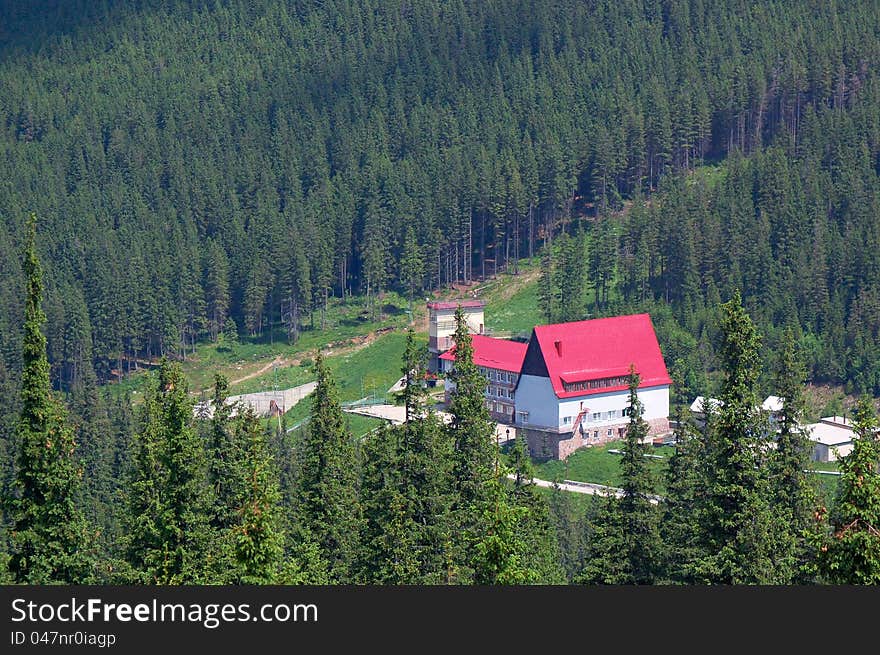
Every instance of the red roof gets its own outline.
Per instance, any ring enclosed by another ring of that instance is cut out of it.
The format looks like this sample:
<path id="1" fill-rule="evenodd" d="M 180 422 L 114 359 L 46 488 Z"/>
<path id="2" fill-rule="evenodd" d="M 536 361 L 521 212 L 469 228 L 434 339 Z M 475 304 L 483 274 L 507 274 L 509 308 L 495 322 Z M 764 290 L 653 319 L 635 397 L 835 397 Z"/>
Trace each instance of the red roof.
<path id="1" fill-rule="evenodd" d="M 460 300 L 458 301 L 432 301 L 427 303 L 427 307 L 430 309 L 439 310 L 455 310 L 460 305 L 464 308 L 481 308 L 485 306 L 485 301 L 479 300 Z"/>
<path id="2" fill-rule="evenodd" d="M 649 316 L 647 313 L 540 326 L 536 326 L 533 333 L 541 350 L 554 391 L 558 397 L 565 398 L 624 390 L 627 384 L 566 392 L 562 383 L 582 382 L 604 378 L 627 376 L 630 364 L 634 364 L 636 372 L 641 376 L 640 388 L 672 384 Z"/>
<path id="3" fill-rule="evenodd" d="M 527 348 L 527 344 L 510 340 L 493 338 L 475 334 L 471 336 L 474 353 L 474 363 L 479 366 L 519 373 L 521 369 Z M 454 348 L 440 355 L 440 359 L 455 361 Z"/>

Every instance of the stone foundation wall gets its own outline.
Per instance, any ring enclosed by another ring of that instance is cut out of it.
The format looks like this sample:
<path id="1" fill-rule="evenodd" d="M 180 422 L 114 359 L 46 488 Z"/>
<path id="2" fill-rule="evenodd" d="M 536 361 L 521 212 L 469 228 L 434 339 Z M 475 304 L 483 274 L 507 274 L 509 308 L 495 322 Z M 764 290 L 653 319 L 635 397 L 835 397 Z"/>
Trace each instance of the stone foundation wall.
<path id="1" fill-rule="evenodd" d="M 624 438 L 629 421 L 607 425 L 582 432 L 578 430 L 566 433 L 560 433 L 532 428 L 518 427 L 519 431 L 526 438 L 531 456 L 536 459 L 542 460 L 557 459 L 566 459 L 575 451 L 586 446 L 599 445 Z M 668 418 L 660 418 L 647 421 L 649 425 L 649 437 L 659 436 L 669 432 L 669 423 Z M 607 435 L 610 427 L 612 434 Z M 598 436 L 594 436 L 594 432 L 598 432 Z"/>

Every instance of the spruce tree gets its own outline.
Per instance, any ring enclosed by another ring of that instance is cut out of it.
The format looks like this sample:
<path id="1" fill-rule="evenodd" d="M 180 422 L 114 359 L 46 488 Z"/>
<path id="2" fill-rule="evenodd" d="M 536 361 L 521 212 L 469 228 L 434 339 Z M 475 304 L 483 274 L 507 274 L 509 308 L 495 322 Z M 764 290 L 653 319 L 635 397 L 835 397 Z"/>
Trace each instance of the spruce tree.
<path id="1" fill-rule="evenodd" d="M 486 380 L 473 361 L 472 339 L 460 305 L 455 312 L 456 329 L 454 335 L 455 366 L 449 376 L 454 386 L 447 411 L 453 416 L 447 428 L 452 443 L 451 472 L 454 497 L 452 510 L 456 523 L 453 560 L 455 564 L 450 567 L 450 578 L 460 581 L 469 581 L 472 576 L 472 554 L 476 544 L 489 537 L 489 530 L 508 530 L 516 523 L 517 512 L 508 512 L 506 508 L 499 509 L 496 502 L 500 493 L 497 488 L 496 471 L 498 455 L 493 426 L 486 407 L 484 394 Z M 496 551 L 503 546 L 496 541 L 484 542 L 482 566 L 490 568 L 483 572 L 490 578 L 498 574 L 497 567 L 503 565 L 492 559 L 503 556 Z"/>
<path id="2" fill-rule="evenodd" d="M 776 449 L 772 451 L 769 463 L 775 510 L 785 528 L 775 560 L 780 571 L 786 571 L 787 582 L 808 582 L 814 556 L 810 543 L 816 523 L 813 516 L 817 506 L 816 492 L 805 471 L 809 464 L 810 454 L 810 444 L 802 426 L 805 409 L 803 386 L 806 375 L 802 362 L 797 353 L 793 333 L 786 329 L 776 372 L 777 392 L 782 399 L 782 411 L 777 426 Z"/>
<path id="3" fill-rule="evenodd" d="M 132 582 L 167 585 L 208 583 L 215 580 L 222 556 L 216 552 L 215 532 L 210 525 L 213 506 L 204 444 L 193 428 L 193 403 L 188 394 L 187 384 L 180 365 L 163 359 L 158 374 L 145 396 L 140 429 L 134 440 L 133 467 L 129 484 L 127 560 L 132 568 Z"/>
<path id="4" fill-rule="evenodd" d="M 579 511 L 574 501 L 575 494 L 563 490 L 555 483 L 551 490 L 548 503 L 551 524 L 555 528 L 559 562 L 566 580 L 571 583 L 584 567 L 584 548 L 586 537 L 585 512 Z"/>
<path id="5" fill-rule="evenodd" d="M 674 432 L 675 452 L 670 458 L 665 475 L 666 490 L 662 504 L 662 516 L 660 527 L 663 545 L 662 576 L 666 582 L 693 584 L 692 565 L 701 551 L 699 544 L 699 527 L 696 516 L 700 498 L 700 486 L 706 477 L 704 451 L 705 443 L 684 412 L 679 412 Z M 706 406 L 707 418 L 711 422 L 711 408 Z"/>
<path id="6" fill-rule="evenodd" d="M 212 401 L 213 413 L 210 423 L 210 433 L 208 439 L 209 481 L 212 490 L 214 505 L 212 523 L 218 530 L 225 530 L 231 525 L 234 505 L 233 500 L 234 491 L 233 478 L 236 464 L 241 455 L 236 451 L 235 430 L 233 414 L 243 408 L 227 403 L 228 393 L 228 379 L 218 372 L 214 381 L 214 393 Z"/>
<path id="7" fill-rule="evenodd" d="M 385 426 L 373 434 L 363 448 L 363 476 L 361 486 L 361 503 L 364 515 L 364 521 L 358 573 L 360 581 L 373 584 L 412 584 L 419 582 L 418 539 L 418 527 L 413 520 L 413 508 L 403 480 L 404 475 L 401 449 L 398 448 L 398 440 L 402 440 L 403 426 L 395 427 Z"/>
<path id="8" fill-rule="evenodd" d="M 742 306 L 738 290 L 729 302 L 722 305 L 722 332 L 721 365 L 724 375 L 719 396 L 721 403 L 716 419 L 707 425 L 706 463 L 697 511 L 701 551 L 691 569 L 697 581 L 726 584 L 767 584 L 778 582 L 780 574 L 773 559 L 779 531 L 770 506 L 770 490 L 765 455 L 768 427 L 760 412 L 757 384 L 760 373 L 760 338 L 753 322 Z"/>
<path id="9" fill-rule="evenodd" d="M 307 532 L 313 536 L 329 566 L 329 573 L 333 582 L 344 583 L 353 582 L 355 561 L 358 556 L 362 517 L 358 486 L 359 474 L 356 450 L 340 406 L 336 382 L 323 356 L 319 351 L 315 361 L 317 386 L 312 395 L 310 419 L 300 449 L 300 475 L 298 484 L 299 518 Z"/>
<path id="10" fill-rule="evenodd" d="M 51 391 L 45 337 L 42 331 L 46 318 L 41 306 L 43 294 L 42 270 L 36 249 L 36 215 L 30 215 L 23 265 L 26 286 L 21 384 L 21 410 L 17 430 L 18 450 L 15 492 L 11 508 L 12 524 L 9 569 L 15 582 L 27 584 L 75 584 L 89 582 L 93 573 L 93 558 L 88 546 L 94 541 L 82 513 L 75 503 L 81 485 L 82 467 L 76 459 L 76 445 L 72 429 L 67 425 L 64 407 Z"/>
<path id="11" fill-rule="evenodd" d="M 520 528 L 521 524 L 528 515 L 528 508 L 510 502 L 503 481 L 498 478 L 494 478 L 486 483 L 485 502 L 481 504 L 483 529 L 473 541 L 471 565 L 473 569 L 473 583 L 480 585 L 507 585 L 530 584 L 539 582 L 539 575 L 527 560 L 528 545 Z"/>
<path id="12" fill-rule="evenodd" d="M 627 411 L 630 419 L 626 434 L 625 449 L 620 464 L 622 493 L 620 499 L 608 494 L 603 509 L 594 521 L 594 532 L 588 547 L 585 568 L 578 580 L 583 583 L 625 584 L 653 584 L 657 577 L 661 547 L 658 509 L 652 501 L 655 485 L 647 465 L 647 447 L 644 441 L 648 435 L 649 427 L 642 417 L 643 405 L 638 396 L 639 376 L 631 365 L 629 379 L 629 403 Z"/>
<path id="13" fill-rule="evenodd" d="M 629 397 L 628 414 L 630 419 L 625 438 L 625 449 L 621 461 L 622 496 L 620 502 L 625 540 L 624 550 L 621 554 L 627 566 L 633 584 L 649 584 L 654 582 L 657 572 L 658 560 L 661 549 L 658 527 L 658 510 L 656 504 L 651 502 L 656 486 L 648 466 L 646 440 L 648 436 L 649 427 L 643 418 L 644 407 L 638 396 L 639 376 L 631 366 L 629 380 Z"/>
<path id="14" fill-rule="evenodd" d="M 241 457 L 235 464 L 235 490 L 232 507 L 235 511 L 235 520 L 230 526 L 234 547 L 234 560 L 236 567 L 234 581 L 246 584 L 279 584 L 289 580 L 289 572 L 298 570 L 296 563 L 286 568 L 284 561 L 284 544 L 285 536 L 282 523 L 281 500 L 277 471 L 267 446 L 265 433 L 251 407 L 243 408 L 236 418 L 237 430 L 236 436 L 241 445 Z"/>
<path id="15" fill-rule="evenodd" d="M 446 564 L 451 557 L 453 526 L 452 505 L 454 498 L 452 467 L 453 442 L 439 417 L 430 406 L 427 391 L 423 384 L 426 368 L 427 352 L 424 346 L 416 346 L 414 330 L 409 329 L 403 364 L 405 383 L 403 393 L 406 410 L 406 422 L 397 429 L 397 457 L 400 470 L 400 488 L 407 500 L 408 516 L 414 528 L 414 546 L 418 563 L 417 581 L 423 583 L 436 583 L 446 581 Z"/>
<path id="16" fill-rule="evenodd" d="M 529 580 L 541 584 L 562 584 L 565 580 L 565 572 L 562 566 L 559 554 L 559 545 L 554 522 L 551 518 L 549 504 L 543 495 L 539 493 L 533 481 L 534 475 L 526 441 L 522 436 L 518 436 L 514 442 L 509 458 L 512 471 L 507 477 L 512 477 L 513 484 L 508 484 L 508 503 L 514 507 L 526 510 L 520 514 L 516 530 L 524 545 L 523 556 L 524 563 L 530 572 L 528 576 Z"/>
<path id="17" fill-rule="evenodd" d="M 819 550 L 819 569 L 824 579 L 833 584 L 880 584 L 880 463 L 880 446 L 877 415 L 873 399 L 862 395 L 854 414 L 855 435 L 852 452 L 841 459 L 840 464 L 841 474 L 835 506 L 830 518 L 831 536 L 821 542 Z M 819 517 L 823 522 L 826 518 L 820 511 Z"/>
<path id="18" fill-rule="evenodd" d="M 449 427 L 454 443 L 453 466 L 453 476 L 462 504 L 467 505 L 482 500 L 486 493 L 486 484 L 493 476 L 494 467 L 497 460 L 497 445 L 494 438 L 494 426 L 489 415 L 485 400 L 486 380 L 473 361 L 472 337 L 460 305 L 455 312 L 456 329 L 453 337 L 455 358 L 454 368 L 449 377 L 455 387 L 452 391 L 448 410 L 452 417 Z"/>

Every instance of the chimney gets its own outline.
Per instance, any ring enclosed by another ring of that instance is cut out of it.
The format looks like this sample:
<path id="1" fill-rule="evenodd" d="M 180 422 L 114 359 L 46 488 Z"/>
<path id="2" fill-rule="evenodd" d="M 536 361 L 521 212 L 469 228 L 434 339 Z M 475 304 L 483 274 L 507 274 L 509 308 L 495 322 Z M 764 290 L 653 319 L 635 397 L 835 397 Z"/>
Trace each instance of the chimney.
<path id="1" fill-rule="evenodd" d="M 562 356 L 562 341 L 560 340 L 555 340 L 554 343 L 555 348 L 559 357 L 561 358 Z"/>

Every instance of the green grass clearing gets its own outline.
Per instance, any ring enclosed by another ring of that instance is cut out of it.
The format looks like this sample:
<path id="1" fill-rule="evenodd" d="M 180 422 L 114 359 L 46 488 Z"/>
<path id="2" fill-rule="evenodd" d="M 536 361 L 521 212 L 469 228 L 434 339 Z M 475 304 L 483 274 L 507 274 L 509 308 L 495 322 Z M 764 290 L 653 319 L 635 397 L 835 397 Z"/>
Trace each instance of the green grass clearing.
<path id="1" fill-rule="evenodd" d="M 535 477 L 547 480 L 570 480 L 616 486 L 620 485 L 620 454 L 607 452 L 611 450 L 622 450 L 625 444 L 623 441 L 614 441 L 603 445 L 579 449 L 566 460 L 553 460 L 535 464 Z M 661 456 L 665 459 L 648 458 L 649 469 L 654 473 L 658 494 L 663 492 L 663 478 L 668 460 L 676 450 L 670 446 L 649 448 L 648 454 Z"/>

